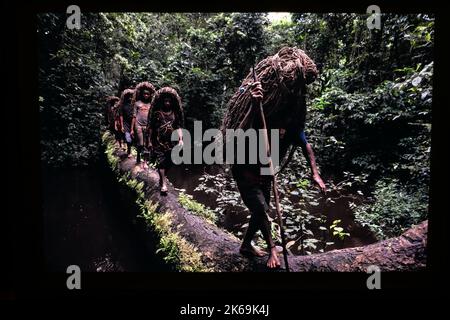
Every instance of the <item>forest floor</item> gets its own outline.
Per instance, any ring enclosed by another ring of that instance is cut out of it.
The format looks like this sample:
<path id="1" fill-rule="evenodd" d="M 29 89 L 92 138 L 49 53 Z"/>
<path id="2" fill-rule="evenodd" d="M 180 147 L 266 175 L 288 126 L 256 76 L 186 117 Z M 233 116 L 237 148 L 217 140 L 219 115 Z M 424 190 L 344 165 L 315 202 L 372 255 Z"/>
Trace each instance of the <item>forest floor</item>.
<path id="1" fill-rule="evenodd" d="M 312 229 L 314 233 L 320 235 L 323 239 L 323 243 L 334 243 L 323 247 L 323 252 L 339 249 L 356 247 L 368 245 L 378 241 L 374 234 L 366 227 L 361 226 L 355 222 L 353 213 L 349 206 L 352 201 L 355 201 L 355 195 L 351 194 L 337 196 L 335 201 L 330 202 L 323 198 L 319 200 L 319 205 L 315 207 L 311 214 L 318 216 L 326 211 L 327 215 L 327 220 L 325 225 L 329 228 L 333 221 L 339 219 L 343 227 L 351 235 L 342 239 L 338 239 L 330 234 L 319 229 L 320 224 L 313 224 Z M 200 180 L 204 173 L 213 174 L 223 171 L 223 169 L 216 166 L 194 165 L 180 165 L 172 167 L 168 174 L 168 178 L 176 188 L 192 196 L 197 201 L 211 208 L 217 208 L 217 196 L 212 193 L 206 193 L 202 191 L 195 190 L 201 181 Z M 238 236 L 242 234 L 245 229 L 249 212 L 236 207 L 230 204 L 225 210 L 226 214 L 220 215 L 218 221 L 218 225 Z M 299 255 L 303 253 L 297 249 L 299 245 L 292 245 L 290 251 L 294 254 Z M 332 198 L 334 194 L 329 194 L 328 197 Z M 274 212 L 270 213 L 274 218 Z"/>

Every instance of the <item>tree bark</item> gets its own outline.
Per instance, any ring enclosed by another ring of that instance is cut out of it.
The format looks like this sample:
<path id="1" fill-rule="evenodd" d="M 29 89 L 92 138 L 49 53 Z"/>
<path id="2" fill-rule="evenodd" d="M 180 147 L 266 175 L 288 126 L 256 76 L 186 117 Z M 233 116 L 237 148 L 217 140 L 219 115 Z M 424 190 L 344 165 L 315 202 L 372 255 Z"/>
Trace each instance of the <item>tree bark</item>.
<path id="1" fill-rule="evenodd" d="M 114 148 L 113 154 L 118 160 L 118 166 L 121 173 L 129 173 L 131 177 L 143 182 L 145 197 L 158 205 L 157 211 L 160 213 L 169 212 L 172 220 L 171 230 L 196 247 L 201 254 L 202 264 L 218 272 L 263 271 L 269 271 L 265 266 L 267 257 L 257 258 L 250 258 L 242 256 L 239 252 L 240 240 L 230 233 L 183 208 L 178 200 L 178 193 L 169 182 L 167 195 L 161 195 L 159 188 L 159 176 L 155 170 L 144 170 L 137 166 L 135 157 L 127 158 L 125 152 L 119 150 L 112 140 L 108 144 Z M 316 271 L 337 271 L 350 272 L 355 271 L 366 272 L 368 266 L 376 265 L 383 271 L 407 271 L 420 270 L 426 268 L 427 227 L 428 223 L 425 221 L 413 227 L 400 236 L 366 246 L 337 250 L 306 256 L 288 256 L 291 272 Z M 284 269 L 283 259 L 280 255 L 280 260 Z"/>

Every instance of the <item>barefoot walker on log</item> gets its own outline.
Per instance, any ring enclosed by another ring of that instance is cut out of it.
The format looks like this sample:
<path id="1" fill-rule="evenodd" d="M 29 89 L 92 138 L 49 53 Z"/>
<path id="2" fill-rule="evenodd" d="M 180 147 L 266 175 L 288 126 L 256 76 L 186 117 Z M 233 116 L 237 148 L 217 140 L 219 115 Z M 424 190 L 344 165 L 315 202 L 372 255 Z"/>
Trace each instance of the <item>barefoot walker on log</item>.
<path id="1" fill-rule="evenodd" d="M 120 127 L 122 132 L 125 136 L 125 140 L 127 145 L 127 154 L 129 158 L 131 155 L 131 148 L 134 135 L 134 127 L 135 119 L 136 115 L 135 110 L 132 104 L 132 98 L 134 93 L 134 89 L 125 89 L 122 93 L 118 108 L 119 113 L 120 117 Z"/>
<path id="2" fill-rule="evenodd" d="M 148 141 L 147 132 L 148 116 L 151 109 L 151 102 L 156 90 L 152 84 L 148 82 L 140 82 L 136 87 L 134 92 L 132 104 L 135 110 L 135 126 L 134 131 L 136 134 L 136 140 L 135 138 L 137 153 L 136 163 L 141 165 L 141 158 L 143 155 L 146 144 L 145 142 Z M 142 164 L 145 169 L 146 167 L 145 158 Z"/>
<path id="3" fill-rule="evenodd" d="M 180 97 L 174 88 L 165 87 L 158 90 L 155 95 L 152 105 L 152 110 L 149 114 L 148 127 L 148 134 L 150 138 L 149 143 L 149 148 L 152 148 L 152 157 L 156 160 L 156 164 L 160 178 L 160 186 L 163 193 L 167 192 L 167 187 L 165 179 L 166 172 L 172 164 L 171 153 L 172 149 L 176 144 L 171 140 L 172 132 L 176 130 L 179 138 L 178 145 L 183 145 L 183 137 L 181 128 L 183 127 L 183 111 Z"/>
<path id="4" fill-rule="evenodd" d="M 317 70 L 313 61 L 300 49 L 285 47 L 276 54 L 265 59 L 258 63 L 254 70 L 255 80 L 251 73 L 245 78 L 240 88 L 233 96 L 228 104 L 227 114 L 224 119 L 222 129 L 267 129 L 269 136 L 272 129 L 279 129 L 279 151 L 280 159 L 284 157 L 290 147 L 300 146 L 312 171 L 312 179 L 324 193 L 326 188 L 319 174 L 311 145 L 307 142 L 304 130 L 306 113 L 306 105 L 305 101 L 306 85 L 312 83 L 317 76 Z M 264 166 L 260 163 L 254 164 L 246 163 L 232 165 L 232 172 L 243 201 L 252 214 L 240 250 L 241 254 L 248 254 L 261 257 L 265 253 L 251 244 L 252 240 L 256 232 L 260 230 L 270 251 L 267 266 L 271 268 L 279 267 L 280 263 L 275 245 L 271 235 L 271 229 L 267 214 L 270 207 L 270 195 L 271 183 L 274 179 L 274 175 L 262 175 L 260 169 Z M 263 115 L 260 116 L 259 104 L 262 104 Z M 271 139 L 266 139 L 268 144 Z"/>
<path id="5" fill-rule="evenodd" d="M 120 98 L 115 96 L 108 96 L 107 98 L 106 96 L 105 117 L 105 122 L 108 127 L 108 130 L 115 136 L 116 140 L 119 144 L 120 148 L 122 147 L 122 133 L 120 129 L 119 130 L 120 125 L 118 122 L 118 116 L 117 107 L 120 100 Z"/>

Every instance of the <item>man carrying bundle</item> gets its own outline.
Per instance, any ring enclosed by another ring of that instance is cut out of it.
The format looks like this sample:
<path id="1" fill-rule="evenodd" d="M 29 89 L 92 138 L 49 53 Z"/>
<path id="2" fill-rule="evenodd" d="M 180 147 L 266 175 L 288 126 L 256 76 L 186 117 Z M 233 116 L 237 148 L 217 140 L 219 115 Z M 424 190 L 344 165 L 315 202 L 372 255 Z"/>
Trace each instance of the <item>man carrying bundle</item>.
<path id="1" fill-rule="evenodd" d="M 307 142 L 304 131 L 306 112 L 305 96 L 306 92 L 306 85 L 312 83 L 317 76 L 317 70 L 315 64 L 301 49 L 286 47 L 281 49 L 278 53 L 259 62 L 254 71 L 256 82 L 251 73 L 245 78 L 239 91 L 235 93 L 228 104 L 227 114 L 224 119 L 222 129 L 260 129 L 265 128 L 261 117 L 259 117 L 259 103 L 261 103 L 268 133 L 273 129 L 279 129 L 279 154 L 282 159 L 290 146 L 301 146 L 304 155 L 312 171 L 312 179 L 324 193 L 326 188 L 318 172 L 313 151 L 311 145 Z M 251 217 L 240 250 L 242 254 L 258 256 L 263 256 L 264 252 L 251 244 L 251 242 L 256 232 L 260 229 L 270 252 L 267 264 L 268 268 L 278 268 L 280 264 L 275 245 L 271 235 L 271 229 L 267 214 L 270 207 L 270 192 L 273 176 L 261 174 L 262 164 L 245 164 L 232 165 L 232 173 L 237 185 L 243 201 L 251 213 Z"/>

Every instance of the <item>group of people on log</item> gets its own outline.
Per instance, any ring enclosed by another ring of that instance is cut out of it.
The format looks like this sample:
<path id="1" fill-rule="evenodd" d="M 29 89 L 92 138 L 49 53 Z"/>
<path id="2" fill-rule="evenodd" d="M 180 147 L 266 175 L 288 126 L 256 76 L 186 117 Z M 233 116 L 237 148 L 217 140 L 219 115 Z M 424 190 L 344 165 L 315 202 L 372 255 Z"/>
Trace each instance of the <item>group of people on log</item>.
<path id="1" fill-rule="evenodd" d="M 126 144 L 127 157 L 131 157 L 131 146 L 135 145 L 137 152 L 136 163 L 144 168 L 148 168 L 146 161 L 154 161 L 160 177 L 160 187 L 162 193 L 167 193 L 166 172 L 172 164 L 171 157 L 171 150 L 177 144 L 171 140 L 172 132 L 177 131 L 179 139 L 178 144 L 183 145 L 182 130 L 184 119 L 181 101 L 180 97 L 176 90 L 170 87 L 164 87 L 158 90 L 149 82 L 141 82 L 133 89 L 125 89 L 122 93 L 120 98 L 113 96 L 107 97 L 105 117 L 110 131 L 114 133 L 116 140 L 121 148 Z"/>
<path id="2" fill-rule="evenodd" d="M 306 138 L 305 132 L 306 104 L 305 99 L 306 85 L 314 81 L 317 75 L 316 65 L 301 49 L 285 47 L 276 54 L 261 61 L 254 68 L 254 72 L 249 74 L 235 93 L 228 104 L 226 114 L 221 129 L 234 129 L 245 128 L 261 129 L 266 127 L 269 133 L 273 129 L 279 129 L 280 147 L 279 154 L 281 159 L 286 156 L 288 149 L 297 146 L 301 148 L 311 170 L 313 182 L 324 192 L 326 188 L 319 174 L 312 148 Z M 183 144 L 181 128 L 183 127 L 183 114 L 180 96 L 173 88 L 165 87 L 156 91 L 153 85 L 145 81 L 137 85 L 135 89 L 125 89 L 120 98 L 110 96 L 107 106 L 107 117 L 110 130 L 114 132 L 117 140 L 121 144 L 124 138 L 130 155 L 133 138 L 137 149 L 137 163 L 141 163 L 143 149 L 151 149 L 160 177 L 161 192 L 167 192 L 165 177 L 166 170 L 172 165 L 170 153 L 175 144 L 171 141 L 171 135 L 174 130 L 179 130 L 179 144 Z M 273 176 L 260 174 L 261 165 L 247 164 L 233 164 L 231 170 L 244 203 L 252 214 L 240 249 L 242 255 L 260 256 L 269 255 L 267 262 L 268 268 L 276 268 L 280 267 L 279 252 L 272 238 L 268 213 L 270 209 L 271 183 Z M 259 229 L 267 245 L 267 253 L 260 249 L 252 243 L 254 236 Z M 264 111 L 265 122 L 258 116 L 260 103 Z"/>

